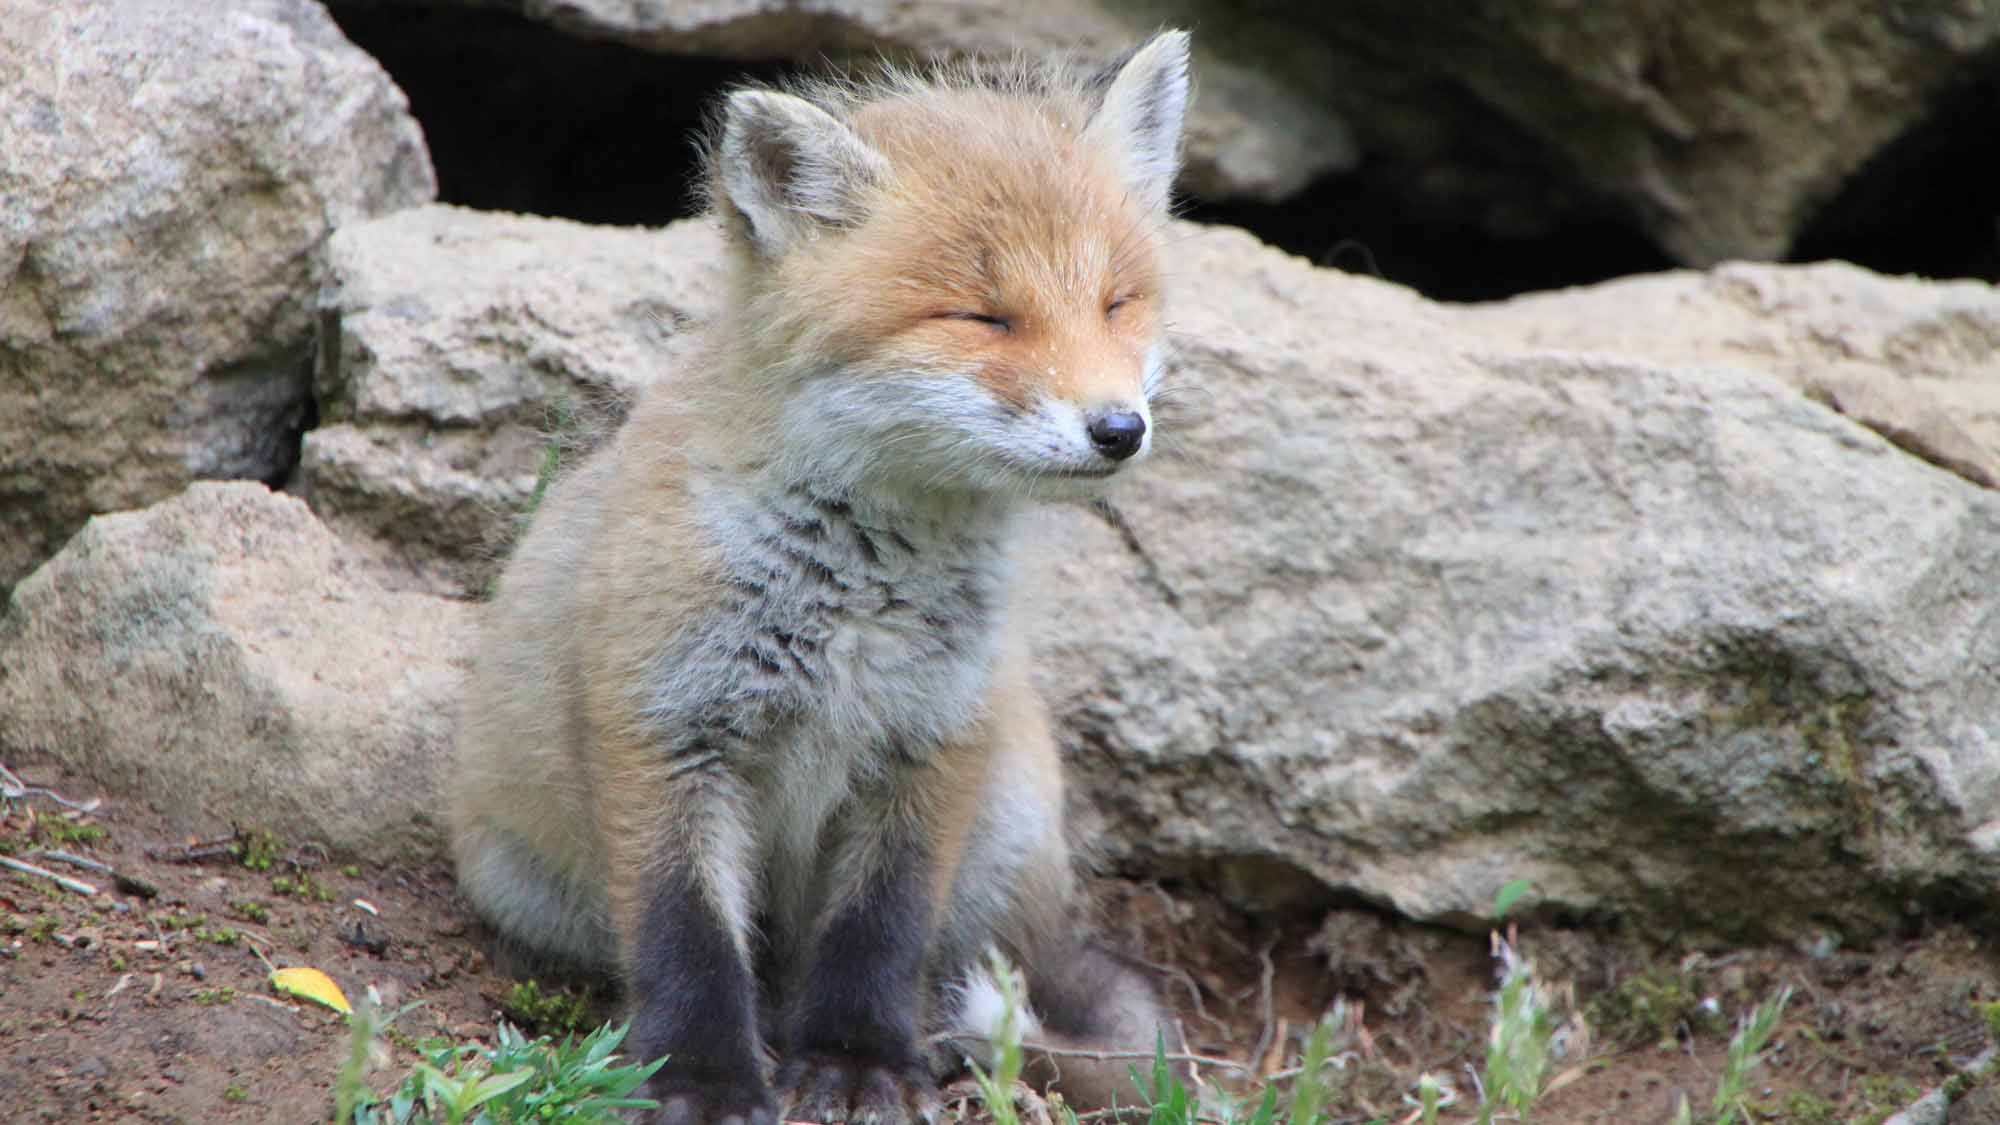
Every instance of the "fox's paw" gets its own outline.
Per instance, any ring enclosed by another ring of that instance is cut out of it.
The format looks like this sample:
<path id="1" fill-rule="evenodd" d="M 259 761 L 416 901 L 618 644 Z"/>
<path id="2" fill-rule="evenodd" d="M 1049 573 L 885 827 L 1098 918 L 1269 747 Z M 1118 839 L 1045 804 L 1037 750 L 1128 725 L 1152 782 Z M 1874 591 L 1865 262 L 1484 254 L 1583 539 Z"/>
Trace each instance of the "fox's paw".
<path id="1" fill-rule="evenodd" d="M 776 1085 L 789 1116 L 800 1121 L 852 1125 L 930 1125 L 939 1119 L 941 1107 L 931 1074 L 922 1066 L 815 1051 L 786 1061 L 779 1069 Z"/>
<path id="2" fill-rule="evenodd" d="M 770 1091 L 760 1080 L 738 1081 L 670 1074 L 671 1059 L 666 1067 L 642 1088 L 640 1095 L 658 1101 L 658 1108 L 641 1112 L 634 1120 L 634 1125 L 777 1125 L 776 1104 Z"/>

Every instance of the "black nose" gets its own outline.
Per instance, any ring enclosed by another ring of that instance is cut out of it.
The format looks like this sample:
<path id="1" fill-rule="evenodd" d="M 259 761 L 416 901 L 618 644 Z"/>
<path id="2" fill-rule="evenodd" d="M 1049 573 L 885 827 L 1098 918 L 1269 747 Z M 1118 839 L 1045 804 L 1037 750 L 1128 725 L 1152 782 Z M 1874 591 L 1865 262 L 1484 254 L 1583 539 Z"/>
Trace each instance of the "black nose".
<path id="1" fill-rule="evenodd" d="M 1099 453 L 1114 460 L 1124 460 L 1136 453 L 1142 444 L 1146 430 L 1146 422 L 1139 414 L 1131 412 L 1119 412 L 1093 418 L 1087 425 L 1087 433 Z"/>

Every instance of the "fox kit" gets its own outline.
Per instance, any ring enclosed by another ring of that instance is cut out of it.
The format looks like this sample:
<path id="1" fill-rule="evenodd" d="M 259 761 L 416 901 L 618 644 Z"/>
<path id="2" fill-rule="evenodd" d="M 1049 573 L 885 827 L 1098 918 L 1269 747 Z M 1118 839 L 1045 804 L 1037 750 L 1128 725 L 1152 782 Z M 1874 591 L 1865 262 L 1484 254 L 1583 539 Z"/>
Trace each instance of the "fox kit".
<path id="1" fill-rule="evenodd" d="M 1150 1051 L 1164 1020 L 1146 983 L 1084 932 L 1063 826 L 1063 787 L 1048 717 L 1032 689 L 1008 594 L 1021 501 L 1086 497 L 1148 455 L 1162 363 L 1162 275 L 1157 257 L 1188 95 L 1186 34 L 1166 32 L 1099 76 L 1059 68 L 898 74 L 868 85 L 737 91 L 724 104 L 707 153 L 712 208 L 729 232 L 736 287 L 700 366 L 653 387 L 617 435 L 552 489 L 497 587 L 473 676 L 449 799 L 455 855 L 464 892 L 507 936 L 539 951 L 621 973 L 634 1020 L 627 1048 L 636 1057 L 672 1056 L 646 1091 L 662 1103 L 648 1120 L 683 1125 L 772 1125 L 778 1112 L 813 1122 L 905 1123 L 935 1112 L 928 1037 L 991 1018 L 995 994 L 980 969 L 993 946 L 1023 968 L 1035 1040 Z M 1042 1056 L 1040 1073 L 1077 1104 L 1103 1103 L 1125 1066 Z"/>

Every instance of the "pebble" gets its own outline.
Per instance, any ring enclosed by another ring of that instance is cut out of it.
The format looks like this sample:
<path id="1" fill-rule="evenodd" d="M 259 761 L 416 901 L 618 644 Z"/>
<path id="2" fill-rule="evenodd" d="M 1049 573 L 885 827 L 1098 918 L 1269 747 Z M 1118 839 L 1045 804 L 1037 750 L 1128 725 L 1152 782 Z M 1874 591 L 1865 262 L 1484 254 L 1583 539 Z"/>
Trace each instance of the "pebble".
<path id="1" fill-rule="evenodd" d="M 108 1075 L 108 1068 L 106 1064 L 99 1056 L 89 1056 L 79 1061 L 72 1070 L 72 1074 L 77 1077 L 92 1078 L 101 1078 Z"/>

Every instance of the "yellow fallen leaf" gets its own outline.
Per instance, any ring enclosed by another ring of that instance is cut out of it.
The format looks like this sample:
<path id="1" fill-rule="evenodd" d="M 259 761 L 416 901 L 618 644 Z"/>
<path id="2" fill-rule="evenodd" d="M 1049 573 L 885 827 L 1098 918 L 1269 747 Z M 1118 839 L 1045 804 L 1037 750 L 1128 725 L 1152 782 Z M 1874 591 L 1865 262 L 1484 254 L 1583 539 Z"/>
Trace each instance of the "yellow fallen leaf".
<path id="1" fill-rule="evenodd" d="M 270 985 L 279 993 L 315 1002 L 343 1014 L 352 1013 L 352 1007 L 338 986 L 324 973 L 316 969 L 304 967 L 289 967 L 271 971 Z"/>

